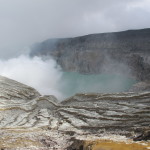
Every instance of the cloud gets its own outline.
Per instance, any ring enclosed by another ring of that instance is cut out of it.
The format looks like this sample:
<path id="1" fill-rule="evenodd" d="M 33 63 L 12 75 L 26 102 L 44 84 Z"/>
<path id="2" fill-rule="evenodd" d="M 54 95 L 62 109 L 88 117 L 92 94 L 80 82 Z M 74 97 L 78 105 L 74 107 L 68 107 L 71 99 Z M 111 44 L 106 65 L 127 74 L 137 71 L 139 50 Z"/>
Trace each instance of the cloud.
<path id="1" fill-rule="evenodd" d="M 78 73 L 72 72 L 63 72 L 53 59 L 43 60 L 41 58 L 37 57 L 31 58 L 26 55 L 21 55 L 21 56 L 14 58 L 13 58 L 6 60 L 0 60 L 0 75 L 2 75 L 20 82 L 32 87 L 39 91 L 42 95 L 52 95 L 56 96 L 59 100 L 62 100 L 77 93 L 96 92 L 100 93 L 104 92 L 105 93 L 120 92 L 128 90 L 132 85 L 132 84 L 136 82 L 128 77 L 130 73 L 128 67 L 122 64 L 119 64 L 113 60 L 109 58 L 107 58 L 107 63 L 104 64 L 104 69 L 102 73 L 98 75 L 83 75 Z"/>
<path id="2" fill-rule="evenodd" d="M 150 14 L 150 1 L 148 0 L 111 0 L 69 0 L 12 0 L 0 0 L 0 38 L 0 57 L 10 57 L 21 49 L 25 46 L 28 46 L 36 42 L 44 40 L 48 38 L 65 37 L 69 37 L 76 36 L 93 33 L 109 32 L 113 31 L 117 31 L 129 29 L 141 28 L 150 27 L 150 22 L 149 18 Z"/>
<path id="3" fill-rule="evenodd" d="M 33 87 L 38 90 L 41 94 L 46 95 L 44 94 L 55 95 L 59 98 L 61 98 L 63 97 L 63 93 L 60 91 L 59 86 L 59 82 L 61 82 L 62 71 L 61 73 L 59 66 L 58 68 L 54 60 L 50 59 L 46 61 L 44 61 L 40 58 L 36 57 L 32 58 L 32 59 L 27 56 L 23 55 L 16 58 L 14 58 L 7 60 L 0 60 L 0 75 L 2 75 L 20 82 L 32 87 Z"/>

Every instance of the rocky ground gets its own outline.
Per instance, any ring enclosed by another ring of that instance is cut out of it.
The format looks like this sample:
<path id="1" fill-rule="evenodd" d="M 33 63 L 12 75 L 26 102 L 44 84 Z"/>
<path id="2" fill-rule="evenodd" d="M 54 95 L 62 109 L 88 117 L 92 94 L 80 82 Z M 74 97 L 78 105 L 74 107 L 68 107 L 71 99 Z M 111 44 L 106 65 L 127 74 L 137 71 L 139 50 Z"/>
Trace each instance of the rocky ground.
<path id="1" fill-rule="evenodd" d="M 121 142 L 120 144 L 127 144 L 130 140 L 131 148 L 134 144 L 134 141 L 139 141 L 144 140 L 144 143 L 137 143 L 137 150 L 138 150 L 139 144 L 141 145 L 141 150 L 149 147 L 149 142 L 145 142 L 150 139 L 150 92 L 132 93 L 104 94 L 78 94 L 59 103 L 54 96 L 42 96 L 34 89 L 10 79 L 0 76 L 0 136 L 1 134 L 0 145 L 0 149 L 38 149 L 42 150 L 53 149 L 63 150 L 66 149 L 71 150 L 76 149 L 83 150 L 96 150 L 100 144 L 103 150 L 109 150 L 105 145 L 115 146 Z"/>

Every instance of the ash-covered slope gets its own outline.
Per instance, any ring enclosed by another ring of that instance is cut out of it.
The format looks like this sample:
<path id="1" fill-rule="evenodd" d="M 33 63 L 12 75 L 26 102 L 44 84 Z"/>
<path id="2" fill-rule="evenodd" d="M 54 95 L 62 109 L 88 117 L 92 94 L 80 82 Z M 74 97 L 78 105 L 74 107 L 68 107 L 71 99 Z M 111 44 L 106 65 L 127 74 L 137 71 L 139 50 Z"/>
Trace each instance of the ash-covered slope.
<path id="1" fill-rule="evenodd" d="M 149 79 L 150 77 L 150 29 L 143 29 L 141 30 L 131 30 L 120 32 L 109 33 L 95 34 L 78 37 L 73 38 L 57 39 L 50 39 L 38 44 L 37 44 L 32 47 L 31 56 L 38 56 L 47 57 L 51 56 L 51 57 L 55 58 L 59 65 L 66 71 L 76 71 L 82 73 L 88 73 L 92 74 L 104 72 L 104 71 L 109 72 L 113 72 L 120 71 L 124 73 L 126 69 L 120 70 L 121 69 L 116 70 L 116 68 L 122 68 L 122 64 L 128 67 L 129 71 L 131 71 L 131 75 L 137 79 L 142 80 Z"/>

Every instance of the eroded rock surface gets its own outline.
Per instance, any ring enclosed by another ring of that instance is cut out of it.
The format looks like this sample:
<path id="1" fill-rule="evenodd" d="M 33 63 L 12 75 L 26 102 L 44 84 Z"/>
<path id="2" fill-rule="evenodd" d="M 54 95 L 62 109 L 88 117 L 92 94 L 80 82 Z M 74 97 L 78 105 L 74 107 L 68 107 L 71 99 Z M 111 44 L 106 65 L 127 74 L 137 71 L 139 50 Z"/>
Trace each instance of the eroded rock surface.
<path id="1" fill-rule="evenodd" d="M 17 103 L 17 99 L 19 101 L 28 101 L 40 96 L 40 93 L 36 91 L 36 90 L 31 87 L 25 85 L 13 80 L 7 78 L 2 76 L 0 76 L 0 96 L 1 102 L 2 104 L 2 100 L 15 100 Z"/>
<path id="2" fill-rule="evenodd" d="M 100 138 L 104 137 L 104 135 L 109 138 L 109 135 L 113 135 L 124 136 L 132 138 L 141 136 L 144 131 L 148 131 L 145 133 L 149 133 L 150 127 L 150 92 L 132 93 L 104 94 L 78 94 L 66 100 L 59 102 L 57 100 L 54 96 L 41 96 L 37 91 L 32 88 L 17 82 L 4 77 L 0 76 L 0 122 L 0 132 L 1 138 L 0 142 L 1 148 L 10 149 L 23 148 L 36 149 L 34 148 L 41 149 L 65 149 L 71 145 L 74 140 L 78 138 L 83 140 L 89 137 L 89 138 L 93 139 L 93 137 Z M 146 134 L 147 140 L 149 140 L 149 135 Z M 15 145 L 16 147 L 14 147 L 11 145 Z"/>
<path id="3" fill-rule="evenodd" d="M 62 102 L 64 106 L 58 110 L 62 118 L 68 122 L 73 126 L 76 128 L 86 130 L 84 131 L 100 132 L 98 133 L 105 132 L 127 134 L 131 134 L 132 131 L 137 128 L 144 128 L 149 127 L 150 121 L 150 93 L 122 93 L 118 94 L 78 94 L 67 100 Z"/>

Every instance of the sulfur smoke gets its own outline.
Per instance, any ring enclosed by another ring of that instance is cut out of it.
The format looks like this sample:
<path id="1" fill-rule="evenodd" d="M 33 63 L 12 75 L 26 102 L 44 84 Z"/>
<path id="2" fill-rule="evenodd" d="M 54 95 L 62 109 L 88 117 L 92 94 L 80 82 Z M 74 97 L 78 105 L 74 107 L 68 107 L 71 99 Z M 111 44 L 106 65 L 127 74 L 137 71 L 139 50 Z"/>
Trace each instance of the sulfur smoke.
<path id="1" fill-rule="evenodd" d="M 51 59 L 44 61 L 41 58 L 37 57 L 31 58 L 27 56 L 23 55 L 20 56 L 16 58 L 12 58 L 8 60 L 0 60 L 0 75 L 2 75 L 10 78 L 25 84 L 33 87 L 39 91 L 40 93 L 45 95 L 46 94 L 55 95 L 59 98 L 64 97 L 59 89 L 59 83 L 61 79 L 62 72 L 61 72 L 59 67 L 57 67 L 57 65 L 53 59 Z"/>

